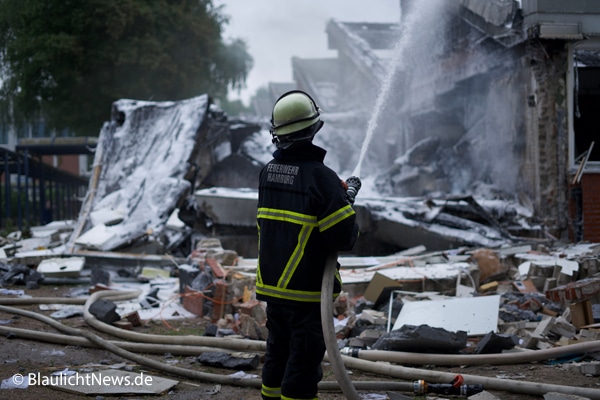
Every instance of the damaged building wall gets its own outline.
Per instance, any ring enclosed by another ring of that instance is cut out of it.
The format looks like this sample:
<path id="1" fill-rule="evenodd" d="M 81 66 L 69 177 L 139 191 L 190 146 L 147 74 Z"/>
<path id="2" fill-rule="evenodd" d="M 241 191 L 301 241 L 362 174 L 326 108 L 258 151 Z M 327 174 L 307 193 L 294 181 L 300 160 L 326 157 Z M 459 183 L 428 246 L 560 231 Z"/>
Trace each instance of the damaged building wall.
<path id="1" fill-rule="evenodd" d="M 521 191 L 526 195 L 530 185 L 520 180 L 519 160 L 523 158 L 525 142 L 523 114 L 514 111 L 525 109 L 526 102 L 527 71 L 522 68 L 522 50 L 508 50 L 471 28 L 455 16 L 456 9 L 448 7 L 440 9 L 422 10 L 417 19 L 438 19 L 441 25 L 439 31 L 415 37 L 406 51 L 407 59 L 402 61 L 392 96 L 387 107 L 381 124 L 386 131 L 395 132 L 396 171 L 414 171 L 405 179 L 399 175 L 391 176 L 389 169 L 379 176 L 379 187 L 399 196 L 419 196 L 441 193 L 455 194 L 472 192 L 477 184 L 493 185 L 512 196 Z M 439 146 L 430 148 L 428 158 L 408 165 L 402 156 L 426 139 L 436 139 Z M 415 178 L 429 175 L 431 181 L 415 185 Z"/>
<path id="2" fill-rule="evenodd" d="M 553 235 L 560 237 L 567 235 L 568 221 L 568 205 L 566 196 L 568 190 L 566 173 L 568 169 L 567 162 L 568 141 L 567 136 L 567 114 L 566 77 L 568 62 L 567 49 L 564 43 L 541 42 L 536 40 L 526 44 L 526 56 L 524 60 L 524 66 L 530 74 L 529 84 L 524 88 L 523 94 L 528 100 L 524 112 L 527 123 L 525 128 L 527 150 L 521 160 L 524 174 L 524 183 L 530 187 L 529 194 L 537 213 Z"/>
<path id="3" fill-rule="evenodd" d="M 341 109 L 367 110 L 368 131 L 374 114 L 379 114 L 363 170 L 376 173 L 376 188 L 385 196 L 432 196 L 464 193 L 515 200 L 535 212 L 545 232 L 557 238 L 572 239 L 575 225 L 587 226 L 585 238 L 591 241 L 595 233 L 593 208 L 586 207 L 587 221 L 577 221 L 570 209 L 572 164 L 569 160 L 569 91 L 568 74 L 570 41 L 542 39 L 524 30 L 515 3 L 503 10 L 498 20 L 477 21 L 477 12 L 485 14 L 490 5 L 470 9 L 476 2 L 448 2 L 432 0 L 403 8 L 400 36 L 392 51 L 401 55 L 396 61 L 388 52 L 377 64 L 372 59 L 376 51 L 366 52 L 363 29 L 345 23 L 329 22 L 330 45 L 338 49 L 341 67 L 339 80 Z M 369 107 L 373 91 L 363 90 L 362 103 L 357 104 L 355 89 L 369 84 L 375 76 L 380 82 L 380 93 L 387 83 L 393 86 L 389 96 L 379 109 Z M 390 82 L 382 82 L 381 65 L 394 70 Z M 374 67 L 370 77 L 365 75 L 365 66 Z M 421 26 L 435 26 L 434 30 L 415 29 Z M 593 197 L 593 191 L 587 189 L 588 195 Z M 594 179 L 589 175 L 586 182 Z"/>

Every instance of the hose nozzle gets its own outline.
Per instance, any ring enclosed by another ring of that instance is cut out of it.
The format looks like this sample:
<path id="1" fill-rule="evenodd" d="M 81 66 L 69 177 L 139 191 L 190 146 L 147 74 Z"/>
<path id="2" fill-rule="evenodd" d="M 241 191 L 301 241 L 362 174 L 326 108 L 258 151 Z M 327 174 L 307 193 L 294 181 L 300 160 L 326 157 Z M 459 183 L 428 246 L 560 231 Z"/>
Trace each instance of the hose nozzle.
<path id="1" fill-rule="evenodd" d="M 350 176 L 345 182 L 348 187 L 346 191 L 347 197 L 350 203 L 354 205 L 355 198 L 359 191 L 361 187 L 361 179 L 355 176 Z"/>

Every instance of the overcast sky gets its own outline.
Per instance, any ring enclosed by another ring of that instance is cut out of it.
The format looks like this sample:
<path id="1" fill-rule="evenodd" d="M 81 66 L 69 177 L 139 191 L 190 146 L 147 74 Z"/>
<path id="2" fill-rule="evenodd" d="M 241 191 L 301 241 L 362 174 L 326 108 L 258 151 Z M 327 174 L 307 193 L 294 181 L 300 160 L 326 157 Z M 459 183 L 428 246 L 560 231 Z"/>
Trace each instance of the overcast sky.
<path id="1" fill-rule="evenodd" d="M 223 13 L 230 17 L 230 23 L 225 27 L 224 38 L 240 38 L 246 41 L 250 54 L 254 60 L 254 66 L 247 79 L 247 88 L 239 95 L 235 93 L 231 95 L 232 99 L 241 98 L 247 105 L 249 99 L 258 88 L 270 82 L 292 82 L 291 57 L 296 56 L 303 58 L 334 57 L 336 53 L 327 49 L 327 37 L 325 31 L 327 20 L 332 19 L 347 22 L 397 22 L 400 16 L 399 0 L 213 0 L 214 5 L 224 5 Z"/>

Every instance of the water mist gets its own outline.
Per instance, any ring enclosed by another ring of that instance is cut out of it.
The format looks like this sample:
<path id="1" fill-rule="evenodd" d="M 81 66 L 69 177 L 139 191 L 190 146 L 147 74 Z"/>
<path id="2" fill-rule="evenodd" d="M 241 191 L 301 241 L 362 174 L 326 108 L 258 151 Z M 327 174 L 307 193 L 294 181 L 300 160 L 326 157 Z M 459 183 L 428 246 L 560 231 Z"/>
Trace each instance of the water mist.
<path id="1" fill-rule="evenodd" d="M 362 175 L 362 166 L 371 142 L 379 124 L 383 109 L 390 98 L 390 94 L 394 85 L 394 81 L 398 71 L 408 67 L 408 65 L 405 61 L 407 57 L 410 58 L 414 48 L 426 45 L 417 35 L 426 28 L 435 30 L 439 27 L 432 25 L 440 22 L 435 18 L 443 7 L 443 0 L 418 0 L 410 9 L 403 18 L 404 10 L 401 10 L 401 20 L 402 28 L 393 50 L 393 54 L 388 66 L 385 76 L 381 83 L 372 113 L 367 125 L 367 130 L 362 145 L 358 161 L 352 175 L 359 177 Z"/>

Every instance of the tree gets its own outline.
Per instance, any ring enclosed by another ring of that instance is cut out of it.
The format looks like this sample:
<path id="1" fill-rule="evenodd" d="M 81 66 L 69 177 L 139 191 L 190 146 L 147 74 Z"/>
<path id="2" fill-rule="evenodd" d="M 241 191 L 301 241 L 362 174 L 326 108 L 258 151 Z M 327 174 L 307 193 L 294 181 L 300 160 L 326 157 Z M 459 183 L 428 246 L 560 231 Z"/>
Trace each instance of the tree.
<path id="1" fill-rule="evenodd" d="M 228 116 L 233 117 L 242 117 L 246 114 L 251 114 L 252 108 L 245 106 L 241 99 L 230 100 L 226 99 L 219 102 L 219 106 L 222 110 L 226 112 Z"/>
<path id="2" fill-rule="evenodd" d="M 222 6 L 216 7 L 208 0 L 0 0 L 0 57 L 1 69 L 0 114 L 5 125 L 11 123 L 19 127 L 43 118 L 47 128 L 61 130 L 65 129 L 80 135 L 97 134 L 103 122 L 109 119 L 111 102 L 123 98 L 158 101 L 183 99 L 206 93 L 215 98 L 225 99 L 228 90 L 239 90 L 244 87 L 247 75 L 253 63 L 245 42 L 239 39 L 227 43 L 221 38 L 222 26 L 228 22 L 228 17 L 222 13 Z"/>

